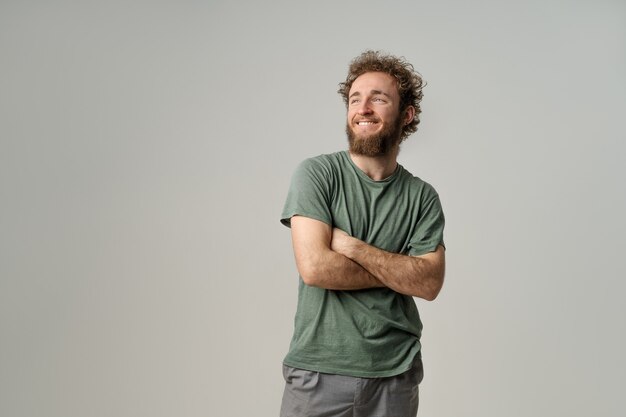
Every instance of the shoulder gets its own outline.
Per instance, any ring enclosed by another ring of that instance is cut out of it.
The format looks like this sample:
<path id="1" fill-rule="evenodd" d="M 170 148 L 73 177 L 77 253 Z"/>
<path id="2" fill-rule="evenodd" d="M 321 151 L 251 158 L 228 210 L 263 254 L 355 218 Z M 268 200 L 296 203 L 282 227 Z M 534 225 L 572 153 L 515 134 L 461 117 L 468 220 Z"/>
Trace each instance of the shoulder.
<path id="1" fill-rule="evenodd" d="M 407 170 L 404 167 L 400 166 L 401 170 L 400 174 L 403 180 L 402 182 L 413 192 L 415 192 L 422 196 L 422 200 L 431 200 L 438 197 L 438 193 L 432 185 L 419 177 L 412 174 Z"/>
<path id="2" fill-rule="evenodd" d="M 345 162 L 344 152 L 335 152 L 337 153 L 323 154 L 305 159 L 298 166 L 296 170 L 298 172 L 303 172 L 313 174 L 331 174 L 331 173 L 341 169 L 341 167 Z"/>
<path id="3" fill-rule="evenodd" d="M 346 155 L 345 151 L 340 151 L 333 153 L 327 154 L 323 154 L 308 158 L 303 161 L 302 160 L 302 164 L 308 164 L 328 166 L 333 166 L 340 165 L 345 163 Z"/>

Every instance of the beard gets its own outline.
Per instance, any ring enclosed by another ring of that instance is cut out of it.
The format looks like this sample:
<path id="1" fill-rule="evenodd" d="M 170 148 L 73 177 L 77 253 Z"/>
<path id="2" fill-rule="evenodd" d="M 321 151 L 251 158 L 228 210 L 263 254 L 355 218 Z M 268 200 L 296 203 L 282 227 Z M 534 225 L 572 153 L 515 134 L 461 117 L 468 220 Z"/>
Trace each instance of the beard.
<path id="1" fill-rule="evenodd" d="M 371 157 L 383 156 L 388 154 L 393 147 L 401 142 L 401 137 L 403 125 L 400 115 L 394 122 L 386 126 L 379 132 L 368 135 L 357 135 L 351 127 L 350 122 L 346 123 L 346 132 L 349 143 L 349 149 L 352 154 Z"/>

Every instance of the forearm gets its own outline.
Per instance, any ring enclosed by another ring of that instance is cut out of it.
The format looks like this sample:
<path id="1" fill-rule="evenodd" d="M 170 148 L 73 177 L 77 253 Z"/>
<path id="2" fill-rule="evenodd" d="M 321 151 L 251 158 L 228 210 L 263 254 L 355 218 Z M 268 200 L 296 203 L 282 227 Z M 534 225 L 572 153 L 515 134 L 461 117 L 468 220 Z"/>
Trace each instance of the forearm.
<path id="1" fill-rule="evenodd" d="M 295 216 L 291 218 L 292 240 L 297 268 L 305 284 L 326 289 L 341 290 L 350 290 L 383 287 L 383 284 L 360 265 L 331 249 L 330 245 L 332 237 L 332 227 L 320 221 L 302 216 Z"/>
<path id="2" fill-rule="evenodd" d="M 328 250 L 320 254 L 314 259 L 309 259 L 303 262 L 297 262 L 300 274 L 305 284 L 326 289 L 337 290 L 354 290 L 380 287 L 384 287 L 385 285 L 359 264 L 348 258 L 332 250 Z"/>
<path id="3" fill-rule="evenodd" d="M 333 249 L 360 265 L 384 285 L 398 292 L 430 300 L 436 298 L 443 284 L 444 270 L 444 263 L 439 260 L 443 255 L 443 248 L 439 247 L 430 257 L 417 257 L 387 252 L 367 244 L 355 238 L 345 235 L 342 239 L 343 245 L 334 245 Z"/>

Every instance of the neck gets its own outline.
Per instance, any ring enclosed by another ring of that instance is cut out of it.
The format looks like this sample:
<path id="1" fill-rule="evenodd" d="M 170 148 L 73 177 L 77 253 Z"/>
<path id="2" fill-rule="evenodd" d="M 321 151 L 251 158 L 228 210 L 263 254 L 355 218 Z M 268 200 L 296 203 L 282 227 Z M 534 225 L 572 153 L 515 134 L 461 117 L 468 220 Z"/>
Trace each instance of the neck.
<path id="1" fill-rule="evenodd" d="M 374 181 L 380 181 L 385 179 L 392 175 L 395 171 L 397 166 L 397 158 L 399 151 L 399 146 L 395 145 L 386 155 L 376 156 L 367 156 L 354 154 L 349 151 L 349 156 L 356 166 Z"/>

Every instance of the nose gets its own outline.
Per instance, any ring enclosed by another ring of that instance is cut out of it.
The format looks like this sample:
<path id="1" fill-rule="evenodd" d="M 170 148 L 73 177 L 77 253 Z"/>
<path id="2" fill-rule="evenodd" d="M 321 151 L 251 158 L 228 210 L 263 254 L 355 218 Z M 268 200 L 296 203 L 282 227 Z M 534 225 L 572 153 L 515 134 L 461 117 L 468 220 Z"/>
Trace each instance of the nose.
<path id="1" fill-rule="evenodd" d="M 357 108 L 356 110 L 358 114 L 363 115 L 371 114 L 372 110 L 370 106 L 370 102 L 368 100 L 364 100 L 359 103 Z"/>

